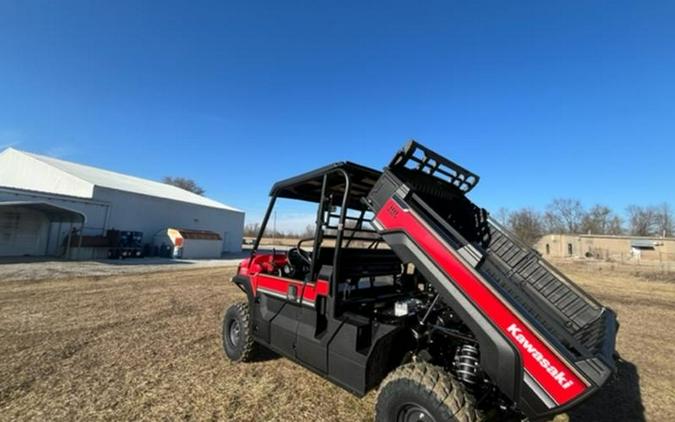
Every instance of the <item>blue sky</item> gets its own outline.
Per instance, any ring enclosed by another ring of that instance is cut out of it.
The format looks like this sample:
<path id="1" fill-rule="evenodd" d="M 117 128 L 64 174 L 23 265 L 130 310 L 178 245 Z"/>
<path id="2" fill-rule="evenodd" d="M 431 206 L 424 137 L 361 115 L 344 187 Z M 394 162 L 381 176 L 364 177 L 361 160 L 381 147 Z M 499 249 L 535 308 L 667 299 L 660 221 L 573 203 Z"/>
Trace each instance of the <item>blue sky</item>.
<path id="1" fill-rule="evenodd" d="M 675 2 L 487 2 L 475 1 L 375 2 L 321 1 L 271 2 L 7 1 L 0 2 L 0 147 L 10 146 L 153 179 L 168 175 L 185 175 L 203 185 L 210 197 L 248 211 L 249 220 L 258 219 L 266 204 L 268 189 L 274 181 L 334 161 L 346 159 L 381 168 L 407 139 L 415 138 L 481 175 L 482 181 L 471 197 L 487 209 L 545 206 L 553 197 L 576 197 L 589 206 L 597 201 L 621 210 L 630 203 L 674 202 L 675 148 Z"/>

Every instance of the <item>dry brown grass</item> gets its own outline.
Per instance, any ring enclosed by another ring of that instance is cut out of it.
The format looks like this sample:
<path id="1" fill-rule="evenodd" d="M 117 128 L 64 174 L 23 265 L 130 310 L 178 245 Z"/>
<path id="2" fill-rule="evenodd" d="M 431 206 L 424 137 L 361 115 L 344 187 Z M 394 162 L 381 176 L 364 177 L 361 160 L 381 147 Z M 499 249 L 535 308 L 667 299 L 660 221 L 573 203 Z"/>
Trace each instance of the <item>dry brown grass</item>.
<path id="1" fill-rule="evenodd" d="M 603 303 L 613 308 L 618 314 L 620 325 L 617 348 L 624 362 L 619 364 L 619 371 L 613 382 L 577 412 L 581 416 L 580 420 L 639 420 L 643 409 L 647 420 L 660 421 L 675 421 L 675 330 L 675 283 L 656 281 L 653 273 L 644 271 L 638 273 L 630 269 L 595 267 L 576 264 L 558 263 L 559 268 L 574 279 L 577 283 Z"/>
<path id="2" fill-rule="evenodd" d="M 374 393 L 360 400 L 285 359 L 264 353 L 256 363 L 232 365 L 223 356 L 220 340 L 220 324 L 224 307 L 244 297 L 229 281 L 232 269 L 204 269 L 190 271 L 32 282 L 0 282 L 0 420 L 62 420 L 66 419 L 143 420 L 285 420 L 363 421 L 372 419 Z M 671 355 L 675 341 L 675 284 L 642 281 L 630 275 L 615 277 L 608 273 L 588 271 L 574 267 L 562 267 L 592 292 L 619 312 L 622 324 L 618 347 L 625 359 L 635 365 L 623 364 L 618 379 L 602 395 L 571 415 L 573 420 L 631 420 L 639 416 L 641 396 L 649 420 L 675 420 L 675 361 Z M 639 375 L 639 390 L 634 381 Z"/>

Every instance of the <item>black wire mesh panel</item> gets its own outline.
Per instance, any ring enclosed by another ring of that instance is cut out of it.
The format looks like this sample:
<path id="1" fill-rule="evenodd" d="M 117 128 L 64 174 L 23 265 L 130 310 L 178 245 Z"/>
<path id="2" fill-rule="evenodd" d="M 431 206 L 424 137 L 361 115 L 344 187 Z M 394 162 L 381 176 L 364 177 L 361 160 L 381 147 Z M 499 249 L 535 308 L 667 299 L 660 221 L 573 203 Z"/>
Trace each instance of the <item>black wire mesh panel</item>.
<path id="1" fill-rule="evenodd" d="M 419 172 L 435 177 L 455 187 L 464 193 L 467 193 L 475 187 L 479 180 L 479 176 L 462 167 L 448 159 L 421 145 L 414 141 L 410 141 L 402 150 L 398 152 L 388 167 L 392 169 L 400 169 L 404 168 L 412 171 Z"/>

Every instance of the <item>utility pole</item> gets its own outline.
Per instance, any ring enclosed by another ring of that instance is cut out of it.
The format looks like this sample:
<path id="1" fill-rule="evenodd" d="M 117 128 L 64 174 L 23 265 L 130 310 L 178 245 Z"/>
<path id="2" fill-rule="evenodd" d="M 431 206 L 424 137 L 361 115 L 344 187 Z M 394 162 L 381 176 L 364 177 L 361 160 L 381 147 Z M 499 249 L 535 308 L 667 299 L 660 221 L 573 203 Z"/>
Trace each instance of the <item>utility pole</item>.
<path id="1" fill-rule="evenodd" d="M 277 226 L 277 210 L 275 210 L 274 213 L 273 232 L 273 243 L 276 244 Z"/>

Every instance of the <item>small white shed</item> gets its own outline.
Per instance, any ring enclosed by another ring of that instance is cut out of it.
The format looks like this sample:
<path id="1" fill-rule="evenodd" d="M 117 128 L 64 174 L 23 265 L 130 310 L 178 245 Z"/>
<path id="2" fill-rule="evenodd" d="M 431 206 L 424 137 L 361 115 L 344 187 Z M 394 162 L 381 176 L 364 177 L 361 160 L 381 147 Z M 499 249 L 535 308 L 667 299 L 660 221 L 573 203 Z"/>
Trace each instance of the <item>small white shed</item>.
<path id="1" fill-rule="evenodd" d="M 175 258 L 191 259 L 220 258 L 221 256 L 223 240 L 221 236 L 215 232 L 200 230 L 195 230 L 180 228 L 168 228 L 158 232 L 154 237 L 153 244 L 161 250 L 164 246 L 170 248 L 169 255 Z"/>

